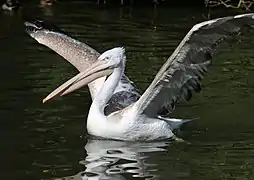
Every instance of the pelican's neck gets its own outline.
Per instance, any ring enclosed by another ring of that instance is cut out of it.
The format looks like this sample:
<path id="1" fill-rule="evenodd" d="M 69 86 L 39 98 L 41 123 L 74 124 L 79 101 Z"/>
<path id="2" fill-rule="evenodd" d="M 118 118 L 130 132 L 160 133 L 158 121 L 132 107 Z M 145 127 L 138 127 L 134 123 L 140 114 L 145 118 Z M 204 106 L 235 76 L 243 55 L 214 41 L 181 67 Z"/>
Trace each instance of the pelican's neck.
<path id="1" fill-rule="evenodd" d="M 91 107 L 92 108 L 96 108 L 100 112 L 104 114 L 104 109 L 107 103 L 112 96 L 119 82 L 120 81 L 124 71 L 124 65 L 122 62 L 119 67 L 114 69 L 113 73 L 109 76 L 103 85 L 101 89 L 94 99 L 92 104 Z"/>
<path id="2" fill-rule="evenodd" d="M 96 96 L 100 91 L 106 79 L 106 77 L 102 77 L 100 78 L 99 78 L 89 83 L 88 85 L 92 100 L 94 100 L 94 99 Z"/>

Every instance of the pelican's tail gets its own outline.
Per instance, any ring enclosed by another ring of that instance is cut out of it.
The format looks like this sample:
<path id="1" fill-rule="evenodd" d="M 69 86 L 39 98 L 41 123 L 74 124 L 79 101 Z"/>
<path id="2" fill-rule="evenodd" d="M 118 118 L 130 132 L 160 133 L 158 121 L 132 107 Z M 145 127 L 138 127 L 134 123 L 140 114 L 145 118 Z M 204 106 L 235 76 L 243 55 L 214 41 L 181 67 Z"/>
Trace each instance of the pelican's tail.
<path id="1" fill-rule="evenodd" d="M 172 130 L 179 129 L 182 125 L 197 119 L 199 118 L 187 119 L 180 119 L 170 118 L 159 116 L 157 117 L 162 120 L 163 120 L 169 124 L 171 129 Z"/>

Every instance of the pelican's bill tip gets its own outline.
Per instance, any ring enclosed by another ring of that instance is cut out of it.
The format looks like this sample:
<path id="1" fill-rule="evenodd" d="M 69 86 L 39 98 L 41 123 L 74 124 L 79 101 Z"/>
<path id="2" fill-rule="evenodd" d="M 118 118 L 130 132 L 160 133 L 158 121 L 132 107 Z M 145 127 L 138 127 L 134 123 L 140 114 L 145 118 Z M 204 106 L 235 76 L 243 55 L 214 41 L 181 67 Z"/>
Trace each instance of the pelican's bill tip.
<path id="1" fill-rule="evenodd" d="M 46 101 L 49 99 L 45 98 L 42 100 L 42 103 L 48 102 Z"/>

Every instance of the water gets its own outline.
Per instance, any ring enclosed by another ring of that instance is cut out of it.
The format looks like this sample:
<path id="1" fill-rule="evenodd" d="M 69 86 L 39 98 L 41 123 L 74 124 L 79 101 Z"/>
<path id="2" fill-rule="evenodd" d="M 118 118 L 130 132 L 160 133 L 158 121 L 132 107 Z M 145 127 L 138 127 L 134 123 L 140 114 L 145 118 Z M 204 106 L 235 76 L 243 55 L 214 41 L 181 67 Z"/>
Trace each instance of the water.
<path id="1" fill-rule="evenodd" d="M 0 68 L 1 86 L 0 90 L 1 138 L 1 165 L 0 174 L 2 179 L 82 179 L 90 178 L 113 179 L 202 179 L 254 179 L 254 173 L 254 129 L 253 112 L 254 100 L 254 44 L 253 37 L 254 33 L 246 37 L 242 36 L 230 41 L 228 46 L 224 44 L 210 69 L 208 75 L 203 82 L 203 92 L 195 94 L 190 102 L 179 104 L 173 116 L 187 118 L 200 117 L 196 121 L 183 127 L 178 135 L 185 139 L 186 143 L 159 142 L 143 143 L 133 143 L 93 140 L 88 137 L 85 127 L 85 122 L 91 100 L 86 87 L 65 97 L 59 97 L 45 104 L 40 103 L 42 99 L 56 87 L 77 73 L 73 67 L 52 51 L 36 42 L 25 33 L 22 19 L 38 17 L 49 20 L 74 37 L 89 44 L 100 52 L 116 46 L 122 45 L 126 47 L 128 61 L 127 62 L 126 73 L 136 84 L 141 90 L 145 90 L 159 69 L 191 27 L 198 22 L 205 20 L 207 16 L 207 11 L 203 9 L 187 8 L 160 8 L 156 10 L 152 8 L 129 8 L 109 7 L 105 8 L 78 1 L 71 2 L 58 2 L 54 7 L 40 8 L 36 2 L 26 2 L 21 10 L 16 13 L 7 13 L 1 12 L 0 19 L 0 56 L 1 64 Z M 237 12 L 212 12 L 212 17 L 238 13 Z"/>

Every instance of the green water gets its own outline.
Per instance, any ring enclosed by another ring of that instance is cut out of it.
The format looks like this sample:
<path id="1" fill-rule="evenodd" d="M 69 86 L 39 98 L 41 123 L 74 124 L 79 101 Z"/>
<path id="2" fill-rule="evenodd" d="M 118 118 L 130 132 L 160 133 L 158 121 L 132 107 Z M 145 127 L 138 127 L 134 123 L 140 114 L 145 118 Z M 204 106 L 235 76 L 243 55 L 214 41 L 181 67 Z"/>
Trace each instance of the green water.
<path id="1" fill-rule="evenodd" d="M 139 7 L 131 8 L 109 7 L 105 8 L 78 1 L 68 2 L 58 2 L 54 7 L 40 8 L 36 2 L 26 2 L 21 10 L 16 13 L 0 13 L 0 58 L 1 62 L 0 71 L 1 82 L 0 95 L 0 106 L 1 124 L 0 128 L 1 146 L 0 150 L 1 158 L 1 164 L 0 175 L 1 179 L 39 179 L 74 178 L 81 179 L 81 174 L 98 179 L 132 179 L 161 179 L 188 180 L 237 179 L 241 180 L 254 178 L 254 123 L 253 119 L 254 95 L 254 42 L 253 33 L 248 36 L 238 37 L 224 44 L 210 69 L 208 75 L 203 82 L 203 89 L 201 93 L 195 93 L 190 102 L 179 104 L 173 115 L 180 118 L 187 118 L 200 117 L 196 121 L 185 126 L 177 133 L 189 143 L 156 142 L 150 143 L 131 143 L 108 141 L 98 141 L 89 139 L 85 128 L 86 118 L 91 101 L 87 88 L 82 89 L 65 97 L 61 97 L 42 105 L 41 100 L 56 87 L 77 73 L 75 69 L 59 56 L 49 49 L 37 43 L 25 33 L 23 25 L 23 18 L 32 18 L 39 17 L 54 23 L 73 37 L 86 43 L 101 52 L 119 45 L 126 47 L 127 57 L 126 73 L 142 91 L 147 87 L 163 63 L 170 55 L 184 36 L 193 25 L 206 19 L 207 13 L 206 9 L 180 8 L 143 8 Z M 212 13 L 211 17 L 238 13 L 236 12 Z"/>

